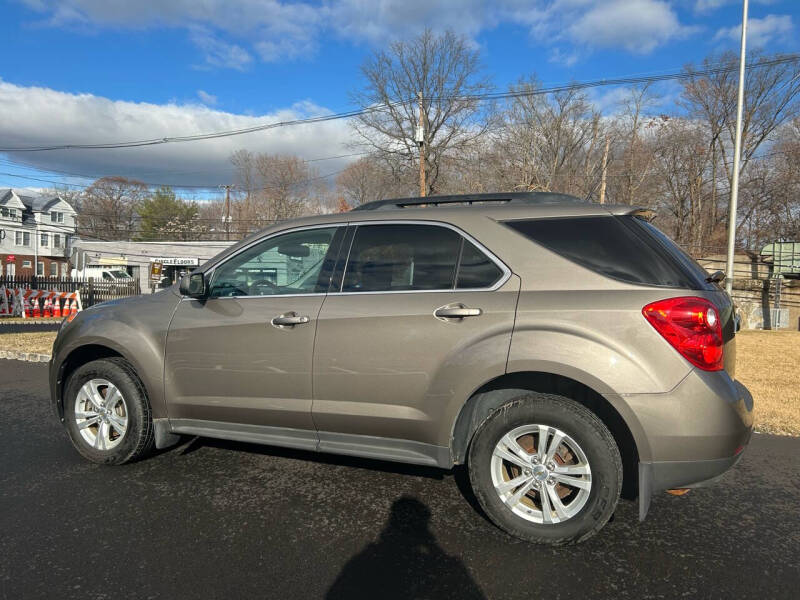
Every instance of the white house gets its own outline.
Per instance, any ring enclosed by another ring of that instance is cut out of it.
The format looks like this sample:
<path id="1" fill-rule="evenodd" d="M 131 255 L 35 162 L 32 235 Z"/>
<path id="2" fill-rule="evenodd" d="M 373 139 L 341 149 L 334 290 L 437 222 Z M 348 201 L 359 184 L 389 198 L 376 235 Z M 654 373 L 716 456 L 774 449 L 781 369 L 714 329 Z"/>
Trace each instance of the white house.
<path id="1" fill-rule="evenodd" d="M 72 243 L 76 235 L 76 213 L 70 204 L 54 193 L 44 194 L 14 188 L 0 188 L 0 275 L 13 276 L 30 276 L 34 274 L 46 277 L 67 276 L 69 272 L 68 260 Z"/>

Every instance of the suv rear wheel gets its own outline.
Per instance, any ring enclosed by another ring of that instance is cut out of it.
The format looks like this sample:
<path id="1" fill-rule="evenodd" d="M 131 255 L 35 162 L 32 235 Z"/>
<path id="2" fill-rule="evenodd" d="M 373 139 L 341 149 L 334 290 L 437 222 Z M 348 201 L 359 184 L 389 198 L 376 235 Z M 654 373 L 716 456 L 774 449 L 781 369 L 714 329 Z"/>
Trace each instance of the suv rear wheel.
<path id="1" fill-rule="evenodd" d="M 140 458 L 150 452 L 155 444 L 150 406 L 143 386 L 127 362 L 120 358 L 108 358 L 90 362 L 76 369 L 70 376 L 66 387 L 64 413 L 68 433 L 74 446 L 86 458 L 94 462 L 104 464 L 120 464 Z"/>
<path id="2" fill-rule="evenodd" d="M 612 516 L 620 494 L 622 482 L 622 466 L 620 454 L 612 435 L 601 421 L 589 410 L 573 400 L 552 394 L 532 393 L 512 400 L 492 412 L 477 429 L 471 444 L 468 458 L 470 479 L 477 499 L 493 522 L 510 534 L 529 541 L 556 545 L 579 542 L 599 531 Z"/>

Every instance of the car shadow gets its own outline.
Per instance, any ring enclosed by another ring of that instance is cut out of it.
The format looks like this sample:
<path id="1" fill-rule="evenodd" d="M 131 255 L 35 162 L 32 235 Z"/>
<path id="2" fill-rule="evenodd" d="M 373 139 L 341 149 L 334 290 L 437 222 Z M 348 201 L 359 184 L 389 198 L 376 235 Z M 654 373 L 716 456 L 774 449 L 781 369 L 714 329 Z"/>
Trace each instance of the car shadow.
<path id="1" fill-rule="evenodd" d="M 460 559 L 444 551 L 439 545 L 429 526 L 431 515 L 429 508 L 418 499 L 408 496 L 402 496 L 393 503 L 386 523 L 377 540 L 370 543 L 347 562 L 327 592 L 326 600 L 363 598 L 376 599 L 459 598 L 459 600 L 482 599 L 486 597 Z"/>

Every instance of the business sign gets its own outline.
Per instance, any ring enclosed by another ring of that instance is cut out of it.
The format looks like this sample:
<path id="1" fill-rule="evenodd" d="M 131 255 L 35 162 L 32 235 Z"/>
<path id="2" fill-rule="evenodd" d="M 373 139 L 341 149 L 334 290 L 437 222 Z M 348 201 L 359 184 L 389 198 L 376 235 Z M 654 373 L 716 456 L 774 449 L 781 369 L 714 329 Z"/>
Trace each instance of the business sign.
<path id="1" fill-rule="evenodd" d="M 155 263 L 160 263 L 166 266 L 199 266 L 199 258 L 179 257 L 158 257 L 151 260 Z"/>
<path id="2" fill-rule="evenodd" d="M 105 266 L 127 266 L 128 262 L 127 258 L 123 257 L 102 257 L 97 260 L 97 264 Z"/>
<path id="3" fill-rule="evenodd" d="M 150 280 L 155 283 L 160 282 L 162 277 L 163 265 L 161 262 L 152 262 L 150 265 Z"/>

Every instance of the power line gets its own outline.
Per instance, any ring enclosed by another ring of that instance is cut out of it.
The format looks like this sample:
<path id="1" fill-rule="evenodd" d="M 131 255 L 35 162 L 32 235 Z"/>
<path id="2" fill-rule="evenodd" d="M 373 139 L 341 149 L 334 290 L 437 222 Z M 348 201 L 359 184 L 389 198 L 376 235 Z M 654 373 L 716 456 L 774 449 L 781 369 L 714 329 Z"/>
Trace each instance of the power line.
<path id="1" fill-rule="evenodd" d="M 362 109 L 313 117 L 262 124 L 251 127 L 224 131 L 119 142 L 92 144 L 67 143 L 47 146 L 21 147 L 0 147 L 0 152 L 37 152 L 61 150 L 117 149 L 150 146 L 172 143 L 190 142 L 234 136 L 290 126 L 318 123 L 355 117 L 382 111 L 414 101 L 410 99 L 403 99 Z M 586 88 L 659 82 L 670 80 L 680 80 L 703 76 L 737 71 L 738 66 L 720 66 L 697 70 L 688 70 L 652 75 L 614 78 L 564 84 L 556 86 L 460 96 L 431 96 L 423 98 L 428 101 L 482 101 L 532 96 Z M 751 63 L 747 68 L 748 70 L 800 61 L 800 54 L 791 54 Z"/>

